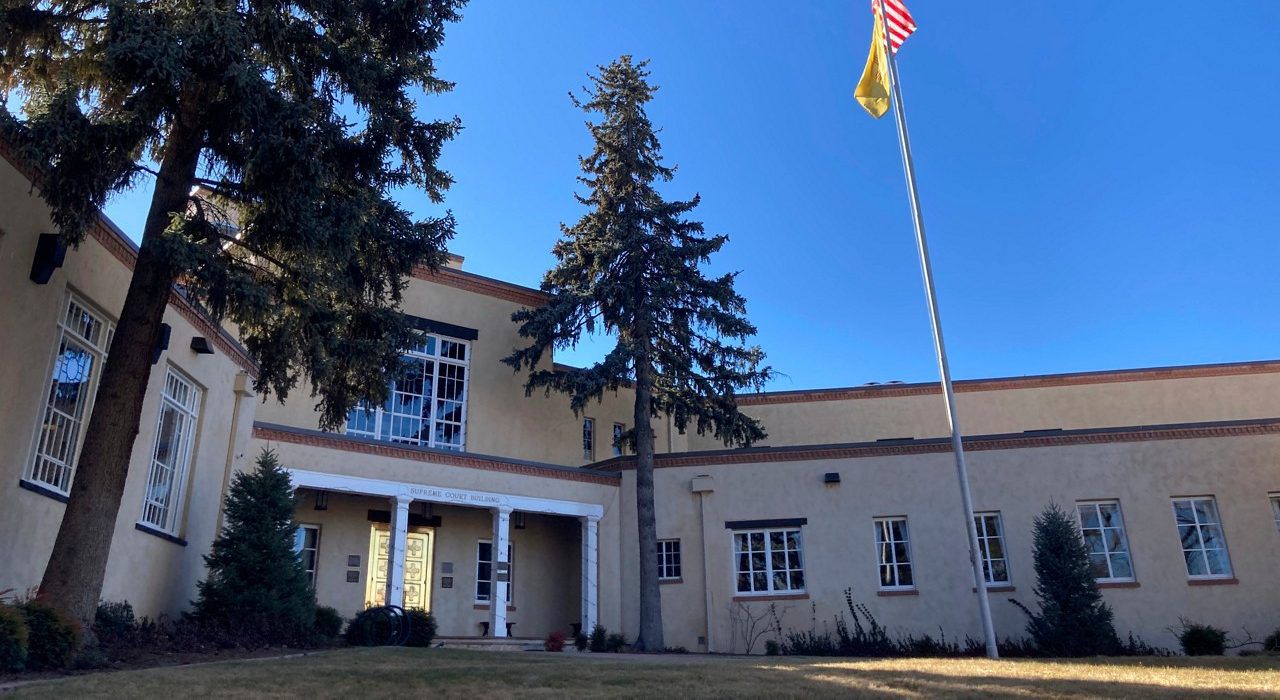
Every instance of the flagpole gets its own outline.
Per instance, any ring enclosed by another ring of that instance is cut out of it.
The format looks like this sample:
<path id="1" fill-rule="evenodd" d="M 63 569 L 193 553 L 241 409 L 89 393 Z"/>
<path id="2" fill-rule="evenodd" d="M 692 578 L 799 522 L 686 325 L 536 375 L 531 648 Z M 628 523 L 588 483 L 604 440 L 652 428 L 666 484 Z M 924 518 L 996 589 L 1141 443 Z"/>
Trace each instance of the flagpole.
<path id="1" fill-rule="evenodd" d="M 979 607 L 987 658 L 999 659 L 998 650 L 984 576 L 976 528 L 970 488 L 948 359 L 946 351 L 923 220 L 897 70 L 889 34 L 884 0 L 877 0 L 886 58 L 889 66 L 891 93 L 913 220 L 920 263 L 930 314 L 937 358 L 951 433 L 951 440 L 961 494 L 972 567 Z"/>

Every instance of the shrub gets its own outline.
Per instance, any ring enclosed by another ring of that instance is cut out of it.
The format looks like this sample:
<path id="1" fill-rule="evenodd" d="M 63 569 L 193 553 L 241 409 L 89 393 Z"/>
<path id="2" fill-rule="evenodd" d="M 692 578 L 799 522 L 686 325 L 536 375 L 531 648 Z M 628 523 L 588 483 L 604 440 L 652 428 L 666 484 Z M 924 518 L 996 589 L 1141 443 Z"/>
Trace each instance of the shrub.
<path id="1" fill-rule="evenodd" d="M 410 630 L 404 645 L 412 647 L 429 647 L 436 634 L 437 624 L 432 614 L 423 610 L 415 608 L 406 611 Z"/>
<path id="2" fill-rule="evenodd" d="M 550 633 L 544 641 L 544 650 L 548 652 L 562 652 L 565 646 L 566 636 L 563 632 L 558 630 Z"/>
<path id="3" fill-rule="evenodd" d="M 605 645 L 606 652 L 615 653 L 620 652 L 626 647 L 627 643 L 626 638 L 621 634 L 614 633 L 608 635 Z"/>
<path id="4" fill-rule="evenodd" d="M 579 630 L 574 637 L 574 646 L 579 652 L 584 651 L 588 648 L 589 638 L 585 632 Z"/>
<path id="5" fill-rule="evenodd" d="M 318 635 L 326 639 L 332 640 L 338 637 L 341 633 L 344 622 L 344 620 L 340 613 L 334 608 L 327 606 L 319 606 L 316 608 L 315 621 L 315 630 Z"/>
<path id="6" fill-rule="evenodd" d="M 1264 650 L 1268 652 L 1280 652 L 1280 629 L 1278 629 L 1264 639 Z"/>
<path id="7" fill-rule="evenodd" d="M 1180 626 L 1174 630 L 1178 637 L 1184 653 L 1189 656 L 1224 655 L 1227 636 L 1226 630 L 1181 619 Z"/>
<path id="8" fill-rule="evenodd" d="M 392 633 L 390 618 L 380 608 L 368 608 L 357 613 L 349 622 L 346 629 L 345 637 L 348 644 L 354 646 L 381 646 L 389 643 Z"/>
<path id="9" fill-rule="evenodd" d="M 766 656 L 777 656 L 781 654 L 781 646 L 779 642 L 775 640 L 770 639 L 765 642 Z"/>
<path id="10" fill-rule="evenodd" d="M 307 644 L 314 641 L 316 605 L 314 592 L 299 558 L 293 549 L 296 526 L 293 520 L 295 497 L 289 476 L 272 452 L 264 450 L 258 458 L 256 471 L 235 474 L 226 499 L 226 524 L 205 557 L 209 572 L 207 579 L 200 582 L 192 616 L 206 631 L 219 635 L 227 643 L 243 646 L 279 644 Z"/>
<path id="11" fill-rule="evenodd" d="M 591 652 L 598 653 L 604 653 L 607 649 L 608 634 L 606 629 L 600 624 L 596 624 L 591 631 L 589 639 L 589 648 Z"/>
<path id="12" fill-rule="evenodd" d="M 79 627 L 52 607 L 37 600 L 25 602 L 21 607 L 28 631 L 28 645 L 27 666 L 28 670 L 54 670 L 64 668 L 69 665 L 79 642 Z"/>
<path id="13" fill-rule="evenodd" d="M 1113 613 L 1102 599 L 1091 569 L 1088 551 L 1074 519 L 1055 504 L 1050 504 L 1034 521 L 1033 557 L 1037 580 L 1034 590 L 1040 610 L 1034 613 L 1017 601 L 1010 600 L 1029 616 L 1028 631 L 1039 650 L 1047 656 L 1077 657 L 1116 653 L 1121 646 L 1112 623 Z"/>
<path id="14" fill-rule="evenodd" d="M 28 630 L 24 616 L 18 608 L 0 602 L 0 671 L 20 671 L 24 669 L 27 661 L 28 653 Z"/>
<path id="15" fill-rule="evenodd" d="M 137 621 L 131 604 L 126 601 L 117 602 L 101 602 L 96 610 L 93 630 L 100 646 L 107 648 L 121 646 L 133 643 L 137 628 Z"/>

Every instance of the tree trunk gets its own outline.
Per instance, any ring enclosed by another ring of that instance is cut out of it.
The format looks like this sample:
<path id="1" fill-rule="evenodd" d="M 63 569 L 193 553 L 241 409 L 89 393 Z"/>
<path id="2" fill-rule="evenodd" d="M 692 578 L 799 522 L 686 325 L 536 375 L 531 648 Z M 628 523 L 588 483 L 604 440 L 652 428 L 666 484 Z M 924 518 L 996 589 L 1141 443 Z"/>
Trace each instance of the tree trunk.
<path id="1" fill-rule="evenodd" d="M 152 367 L 151 358 L 177 271 L 163 254 L 162 239 L 172 214 L 185 212 L 204 137 L 195 112 L 199 102 L 198 90 L 188 89 L 183 94 L 182 107 L 168 136 L 131 281 L 103 370 L 60 528 L 38 594 L 81 625 L 87 639 L 92 641 L 92 625 L 101 593 L 109 553 Z"/>
<path id="2" fill-rule="evenodd" d="M 640 561 L 640 621 L 639 634 L 634 646 L 635 650 L 659 652 L 665 650 L 661 605 L 658 564 L 656 518 L 654 492 L 654 446 L 650 404 L 651 394 L 652 370 L 647 359 L 637 360 L 636 373 L 634 415 L 636 452 L 637 456 L 636 483 L 637 524 Z"/>

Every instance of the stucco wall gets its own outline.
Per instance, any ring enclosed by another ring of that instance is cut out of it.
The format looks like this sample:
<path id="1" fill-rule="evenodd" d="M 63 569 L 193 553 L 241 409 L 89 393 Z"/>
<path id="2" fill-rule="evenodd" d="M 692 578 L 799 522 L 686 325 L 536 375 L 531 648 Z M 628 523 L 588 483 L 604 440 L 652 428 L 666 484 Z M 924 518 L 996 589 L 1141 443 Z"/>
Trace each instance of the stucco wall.
<path id="1" fill-rule="evenodd" d="M 1264 436 L 1135 442 L 973 452 L 968 458 L 976 509 L 1001 511 L 1015 592 L 990 593 L 999 636 L 1024 636 L 1025 619 L 1006 599 L 1012 597 L 1034 606 L 1031 522 L 1049 501 L 1071 508 L 1077 500 L 1120 499 L 1139 587 L 1104 590 L 1122 637 L 1131 630 L 1150 643 L 1178 649 L 1168 628 L 1182 617 L 1221 626 L 1242 638 L 1245 628 L 1259 636 L 1280 626 L 1280 540 L 1267 496 L 1280 489 L 1280 436 Z M 698 585 L 701 544 L 696 496 L 690 493 L 690 480 L 698 474 L 712 474 L 716 491 L 706 497 L 707 566 L 709 570 L 713 651 L 742 651 L 741 641 L 734 645 L 728 610 L 735 598 L 731 535 L 725 521 L 807 517 L 803 530 L 807 598 L 776 601 L 786 628 L 809 629 L 812 603 L 820 626 L 844 610 L 843 591 L 847 586 L 892 632 L 935 633 L 941 628 L 950 640 L 980 635 L 953 463 L 947 452 L 923 455 L 667 468 L 656 469 L 659 537 L 681 537 L 685 583 L 662 587 L 667 643 L 695 647 L 705 610 Z M 1212 495 L 1217 498 L 1237 583 L 1189 586 L 1171 507 L 1171 496 Z M 919 595 L 879 597 L 873 517 L 907 515 Z M 633 511 L 624 497 L 622 600 L 636 600 Z M 636 610 L 628 604 L 623 615 L 628 635 L 636 634 Z M 822 484 L 825 472 L 841 472 L 843 482 L 835 487 Z M 624 495 L 634 489 L 634 472 L 626 471 L 622 488 Z M 759 613 L 769 604 L 766 598 L 748 603 Z"/>
<path id="2" fill-rule="evenodd" d="M 153 368 L 117 522 L 102 596 L 108 600 L 129 600 L 141 616 L 182 609 L 195 593 L 195 582 L 204 575 L 203 557 L 216 529 L 229 452 L 232 469 L 240 465 L 251 427 L 254 402 L 247 399 L 237 403 L 237 377 L 244 371 L 223 352 L 200 356 L 188 349 L 193 335 L 210 335 L 211 328 L 198 329 L 171 305 L 164 320 L 173 327 L 169 348 Z M 0 540 L 0 587 L 23 591 L 40 583 L 64 507 L 62 501 L 18 487 L 32 459 L 37 424 L 42 420 L 54 358 L 58 321 L 68 288 L 112 321 L 119 315 L 131 270 L 93 236 L 67 255 L 65 263 L 45 286 L 34 284 L 27 278 L 38 234 L 55 230 L 42 200 L 30 188 L 28 180 L 0 158 L 0 198 L 4 212 L 0 246 L 0 327 L 8 329 L 0 346 L 0 383 L 4 397 L 0 404 L 0 531 L 9 535 Z M 168 366 L 175 367 L 201 387 L 202 395 L 188 480 L 182 498 L 186 506 L 177 534 L 189 543 L 185 546 L 134 529 L 140 515 L 155 437 L 163 380 Z"/>

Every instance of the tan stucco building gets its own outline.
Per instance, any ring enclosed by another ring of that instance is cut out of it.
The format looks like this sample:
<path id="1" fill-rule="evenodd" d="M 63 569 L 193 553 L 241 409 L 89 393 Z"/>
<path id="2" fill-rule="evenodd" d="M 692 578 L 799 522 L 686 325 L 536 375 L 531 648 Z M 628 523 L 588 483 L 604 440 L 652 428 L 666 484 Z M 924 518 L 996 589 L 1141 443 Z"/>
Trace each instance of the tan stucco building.
<path id="1" fill-rule="evenodd" d="M 448 268 L 411 279 L 402 308 L 424 332 L 386 406 L 353 410 L 343 431 L 323 433 L 305 387 L 284 404 L 252 394 L 253 363 L 235 340 L 175 292 L 165 319 L 171 330 L 167 348 L 158 348 L 110 556 L 103 598 L 131 601 L 141 614 L 176 613 L 193 598 L 230 476 L 268 447 L 290 468 L 299 491 L 298 544 L 321 601 L 345 614 L 388 601 L 432 609 L 444 637 L 504 636 L 537 638 L 597 622 L 633 637 L 637 626 L 637 555 L 632 458 L 613 447 L 614 430 L 627 430 L 632 411 L 625 390 L 575 416 L 562 397 L 524 394 L 523 378 L 498 361 L 520 343 L 511 313 L 543 302 L 541 292 L 462 271 L 458 258 Z M 1176 646 L 1168 628 L 1183 617 L 1258 636 L 1280 626 L 1280 364 L 1270 361 L 957 382 L 990 597 L 999 636 L 1022 636 L 1025 619 L 1006 598 L 1032 603 L 1031 520 L 1053 501 L 1076 514 L 1122 637 L 1129 630 L 1156 645 Z M 977 605 L 938 385 L 888 384 L 743 396 L 740 403 L 770 432 L 765 446 L 733 450 L 658 421 L 656 477 L 664 617 L 668 644 L 717 653 L 747 651 L 741 621 L 773 604 L 785 627 L 805 629 L 844 610 L 846 589 L 893 631 L 978 636 Z M 105 217 L 58 269 L 32 270 L 52 224 L 27 171 L 0 146 L 0 411 L 0 590 L 37 585 L 54 540 L 114 318 L 119 315 L 136 249 Z"/>

